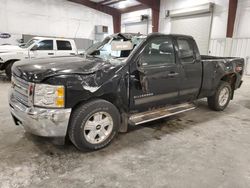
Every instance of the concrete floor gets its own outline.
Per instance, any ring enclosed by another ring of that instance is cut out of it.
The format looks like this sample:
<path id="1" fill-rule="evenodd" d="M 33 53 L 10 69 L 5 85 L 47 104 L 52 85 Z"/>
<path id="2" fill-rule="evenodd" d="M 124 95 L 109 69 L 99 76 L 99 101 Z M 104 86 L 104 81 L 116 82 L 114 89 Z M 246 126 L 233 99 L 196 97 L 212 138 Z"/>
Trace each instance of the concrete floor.
<path id="1" fill-rule="evenodd" d="M 250 187 L 250 77 L 244 77 L 245 81 L 241 89 L 236 92 L 235 98 L 224 112 L 215 112 L 208 109 L 205 101 L 200 101 L 196 110 L 174 117 L 130 129 L 129 133 L 120 135 L 110 146 L 100 151 L 85 153 L 81 153 L 70 144 L 60 147 L 54 145 L 46 139 L 33 136 L 24 132 L 23 128 L 15 126 L 8 110 L 7 91 L 11 84 L 5 81 L 0 81 L 0 187 L 72 187 L 189 187 L 196 188 L 213 187 L 241 188 Z"/>

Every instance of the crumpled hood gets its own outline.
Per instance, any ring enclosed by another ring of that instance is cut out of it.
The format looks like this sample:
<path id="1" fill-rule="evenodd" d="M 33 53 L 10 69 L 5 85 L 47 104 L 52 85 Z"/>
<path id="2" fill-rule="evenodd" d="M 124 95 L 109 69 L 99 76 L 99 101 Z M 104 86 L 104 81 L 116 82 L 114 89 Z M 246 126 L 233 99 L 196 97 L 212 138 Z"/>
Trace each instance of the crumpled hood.
<path id="1" fill-rule="evenodd" d="M 17 62 L 13 65 L 12 72 L 17 76 L 31 82 L 39 82 L 49 77 L 57 75 L 76 74 L 92 74 L 97 71 L 108 72 L 118 66 L 113 65 L 107 61 L 97 58 L 87 58 L 79 57 L 73 56 L 75 57 L 64 57 L 50 58 L 31 60 L 26 60 Z"/>
<path id="2" fill-rule="evenodd" d="M 25 49 L 18 47 L 20 46 L 10 45 L 1 45 L 0 48 L 0 53 L 5 53 L 15 51 L 22 51 Z"/>

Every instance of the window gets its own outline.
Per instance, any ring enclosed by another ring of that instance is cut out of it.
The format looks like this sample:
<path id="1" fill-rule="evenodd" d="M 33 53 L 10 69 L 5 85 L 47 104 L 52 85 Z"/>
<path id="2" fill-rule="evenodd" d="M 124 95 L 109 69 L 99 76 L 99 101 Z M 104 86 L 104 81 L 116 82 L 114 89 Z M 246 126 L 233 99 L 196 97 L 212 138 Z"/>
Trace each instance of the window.
<path id="1" fill-rule="evenodd" d="M 178 46 L 179 52 L 179 56 L 181 63 L 185 64 L 190 63 L 194 63 L 194 53 L 193 46 L 189 40 L 185 39 L 177 39 Z"/>
<path id="2" fill-rule="evenodd" d="M 149 43 L 144 49 L 141 58 L 141 62 L 142 66 L 149 66 L 173 64 L 175 63 L 175 58 L 173 44 L 171 39 L 166 37 L 159 37 L 152 39 Z"/>
<path id="3" fill-rule="evenodd" d="M 53 40 L 42 40 L 44 41 L 40 41 L 37 45 L 37 50 L 53 50 Z"/>
<path id="4" fill-rule="evenodd" d="M 56 41 L 57 45 L 57 49 L 60 50 L 72 50 L 72 47 L 69 41 L 58 40 Z"/>

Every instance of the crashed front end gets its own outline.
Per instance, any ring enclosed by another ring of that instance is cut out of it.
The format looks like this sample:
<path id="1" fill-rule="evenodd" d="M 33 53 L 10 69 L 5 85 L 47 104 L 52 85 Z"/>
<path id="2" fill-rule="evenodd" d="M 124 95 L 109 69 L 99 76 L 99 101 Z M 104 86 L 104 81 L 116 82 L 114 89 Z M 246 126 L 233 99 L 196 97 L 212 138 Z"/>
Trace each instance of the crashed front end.
<path id="1" fill-rule="evenodd" d="M 26 131 L 39 136 L 52 137 L 64 137 L 66 136 L 71 110 L 64 108 L 65 93 L 63 86 L 51 86 L 44 84 L 37 84 L 28 82 L 14 75 L 12 77 L 12 86 L 9 93 L 9 105 L 11 114 L 16 125 L 22 125 Z"/>

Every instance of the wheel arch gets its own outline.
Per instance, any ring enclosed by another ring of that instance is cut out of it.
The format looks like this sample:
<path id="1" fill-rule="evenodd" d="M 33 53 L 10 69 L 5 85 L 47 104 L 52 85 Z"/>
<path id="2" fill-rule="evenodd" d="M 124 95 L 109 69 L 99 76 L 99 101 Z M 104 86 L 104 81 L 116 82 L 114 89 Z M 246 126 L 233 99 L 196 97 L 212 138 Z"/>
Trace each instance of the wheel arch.
<path id="1" fill-rule="evenodd" d="M 13 63 L 20 60 L 21 59 L 9 59 L 11 60 L 7 60 L 3 65 L 1 68 L 1 70 L 3 70 L 9 65 L 7 64 Z"/>
<path id="2" fill-rule="evenodd" d="M 118 97 L 115 94 L 109 93 L 107 94 L 106 94 L 99 96 L 94 96 L 90 98 L 89 98 L 86 100 L 81 100 L 72 107 L 72 111 L 73 110 L 79 107 L 80 106 L 85 104 L 91 101 L 101 99 L 105 100 L 111 103 L 117 108 L 119 112 L 123 111 L 123 110 L 119 104 L 120 104 L 119 101 Z"/>

